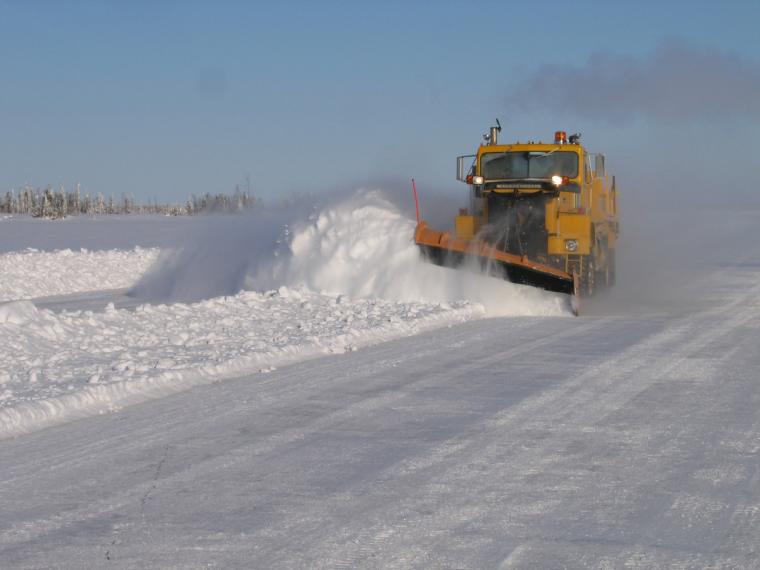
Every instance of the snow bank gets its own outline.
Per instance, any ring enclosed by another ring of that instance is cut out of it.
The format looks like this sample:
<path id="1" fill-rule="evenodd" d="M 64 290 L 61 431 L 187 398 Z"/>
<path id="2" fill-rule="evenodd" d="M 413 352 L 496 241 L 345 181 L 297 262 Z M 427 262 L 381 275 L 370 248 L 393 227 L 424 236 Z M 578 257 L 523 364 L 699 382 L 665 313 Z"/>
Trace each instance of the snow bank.
<path id="1" fill-rule="evenodd" d="M 0 304 L 0 324 L 6 323 L 20 325 L 37 318 L 39 314 L 34 304 L 28 301 L 17 301 L 13 302 L 5 303 Z"/>
<path id="2" fill-rule="evenodd" d="M 13 252 L 0 255 L 0 301 L 27 299 L 44 296 L 68 294 L 96 290 L 123 288 L 133 285 L 137 280 L 158 257 L 158 248 L 146 249 L 137 247 L 132 250 L 89 251 L 85 249 L 74 251 L 68 249 L 49 252 L 43 252 L 30 249 L 20 252 Z"/>
<path id="3" fill-rule="evenodd" d="M 269 371 L 273 367 L 323 354 L 347 352 L 365 345 L 413 334 L 421 330 L 482 316 L 482 307 L 465 302 L 448 305 L 349 298 L 282 287 L 265 293 L 246 292 L 193 304 L 142 305 L 133 311 L 116 309 L 110 304 L 103 312 L 81 311 L 59 313 L 38 309 L 29 301 L 0 306 L 0 345 L 7 349 L 0 363 L 0 437 L 12 436 L 71 419 L 117 409 L 122 406 L 184 390 L 193 385 L 227 377 Z"/>

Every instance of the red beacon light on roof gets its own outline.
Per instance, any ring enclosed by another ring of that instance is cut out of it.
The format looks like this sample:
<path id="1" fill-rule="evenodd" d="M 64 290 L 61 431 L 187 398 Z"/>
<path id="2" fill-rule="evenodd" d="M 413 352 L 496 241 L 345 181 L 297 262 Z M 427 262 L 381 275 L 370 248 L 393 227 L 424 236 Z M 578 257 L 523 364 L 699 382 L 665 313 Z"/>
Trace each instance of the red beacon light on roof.
<path id="1" fill-rule="evenodd" d="M 556 131 L 555 134 L 555 138 L 554 140 L 555 144 L 567 144 L 567 136 L 565 131 Z"/>

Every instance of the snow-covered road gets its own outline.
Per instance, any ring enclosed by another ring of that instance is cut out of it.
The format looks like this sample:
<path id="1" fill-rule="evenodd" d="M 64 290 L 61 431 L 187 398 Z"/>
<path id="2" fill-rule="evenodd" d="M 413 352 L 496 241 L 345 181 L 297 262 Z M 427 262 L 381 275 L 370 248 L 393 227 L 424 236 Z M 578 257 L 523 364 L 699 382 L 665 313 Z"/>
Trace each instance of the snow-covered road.
<path id="1" fill-rule="evenodd" d="M 699 297 L 689 310 L 563 318 L 516 318 L 473 321 L 403 339 L 285 367 L 252 382 L 246 378 L 201 386 L 172 396 L 0 442 L 0 559 L 3 567 L 36 568 L 202 568 L 580 568 L 760 568 L 760 284 L 760 262 L 756 259 L 720 268 L 698 285 Z"/>

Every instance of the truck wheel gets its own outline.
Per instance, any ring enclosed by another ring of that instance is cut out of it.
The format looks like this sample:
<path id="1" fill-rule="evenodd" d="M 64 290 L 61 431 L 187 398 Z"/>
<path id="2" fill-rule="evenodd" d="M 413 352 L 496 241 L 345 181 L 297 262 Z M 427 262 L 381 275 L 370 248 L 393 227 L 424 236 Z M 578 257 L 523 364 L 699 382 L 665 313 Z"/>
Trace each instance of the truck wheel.
<path id="1" fill-rule="evenodd" d="M 610 287 L 612 278 L 611 273 L 610 261 L 608 256 L 605 256 L 606 261 L 607 261 L 603 268 L 596 267 L 595 278 L 597 288 L 605 289 Z"/>
<path id="2" fill-rule="evenodd" d="M 607 271 L 595 271 L 595 282 L 596 286 L 600 291 L 608 287 L 608 281 L 609 277 Z"/>
<path id="3" fill-rule="evenodd" d="M 581 277 L 581 292 L 583 297 L 590 297 L 594 295 L 596 291 L 596 273 L 594 261 L 592 255 L 583 256 L 582 260 Z"/>

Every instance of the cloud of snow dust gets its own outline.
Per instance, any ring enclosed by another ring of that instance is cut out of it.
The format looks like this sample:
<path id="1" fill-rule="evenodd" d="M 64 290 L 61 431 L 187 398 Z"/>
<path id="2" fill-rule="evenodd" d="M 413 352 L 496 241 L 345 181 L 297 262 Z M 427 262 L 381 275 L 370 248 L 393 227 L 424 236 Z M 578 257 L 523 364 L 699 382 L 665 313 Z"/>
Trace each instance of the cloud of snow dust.
<path id="1" fill-rule="evenodd" d="M 283 286 L 302 287 L 329 294 L 400 301 L 421 301 L 441 303 L 463 300 L 481 304 L 491 315 L 547 315 L 568 314 L 568 298 L 467 271 L 457 271 L 435 266 L 424 261 L 413 241 L 414 220 L 401 212 L 382 191 L 360 191 L 323 204 L 314 199 L 304 199 L 295 207 L 266 208 L 246 216 L 209 218 L 206 227 L 179 249 L 168 253 L 134 288 L 132 294 L 155 301 L 192 300 L 235 293 L 244 288 L 265 291 Z"/>
<path id="2" fill-rule="evenodd" d="M 753 182 L 758 147 L 755 136 L 760 123 L 760 63 L 746 55 L 670 38 L 645 55 L 598 52 L 580 65 L 549 63 L 533 68 L 522 81 L 517 80 L 506 99 L 513 110 L 523 110 L 533 123 L 545 121 L 551 126 L 581 131 L 590 151 L 606 153 L 608 173 L 616 175 L 621 232 L 617 252 L 617 285 L 610 291 L 584 303 L 584 312 L 615 313 L 624 312 L 690 310 L 704 305 L 708 289 L 699 284 L 722 273 L 727 264 L 738 263 L 751 252 L 756 225 L 760 219 L 760 196 Z"/>
<path id="3" fill-rule="evenodd" d="M 449 188 L 432 187 L 423 179 L 416 182 L 419 199 L 421 217 L 434 227 L 443 230 L 452 229 L 456 212 L 461 208 L 466 207 L 469 201 L 469 194 L 465 185 L 455 180 Z M 330 193 L 330 203 L 334 204 L 341 200 L 351 199 L 357 188 L 382 188 L 382 197 L 404 216 L 411 219 L 415 218 L 415 207 L 412 190 L 412 179 L 390 176 L 371 178 L 363 183 L 350 186 Z"/>
<path id="4" fill-rule="evenodd" d="M 616 121 L 625 121 L 640 116 L 671 122 L 698 120 L 717 121 L 732 118 L 760 117 L 760 63 L 738 54 L 670 38 L 662 43 L 650 55 L 641 57 L 596 51 L 582 66 L 550 64 L 540 66 L 513 89 L 508 98 L 510 106 L 531 110 L 548 108 L 558 113 L 567 113 L 586 119 Z"/>
<path id="5" fill-rule="evenodd" d="M 723 273 L 732 267 L 740 267 L 752 250 L 757 226 L 760 221 L 760 210 L 742 212 L 734 208 L 714 209 L 686 205 L 678 212 L 675 207 L 656 208 L 632 201 L 622 207 L 625 215 L 621 217 L 621 232 L 617 253 L 617 282 L 615 287 L 584 303 L 584 312 L 594 314 L 633 314 L 699 310 L 715 302 L 703 288 L 705 280 L 723 280 Z"/>
<path id="6" fill-rule="evenodd" d="M 247 276 L 270 267 L 287 239 L 287 227 L 292 220 L 306 217 L 306 212 L 314 205 L 311 199 L 305 198 L 287 205 L 256 209 L 241 215 L 212 215 L 200 217 L 178 237 L 176 245 L 167 249 L 153 266 L 130 291 L 130 295 L 154 302 L 191 302 L 213 297 L 236 294 L 245 287 Z"/>

